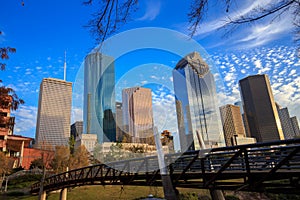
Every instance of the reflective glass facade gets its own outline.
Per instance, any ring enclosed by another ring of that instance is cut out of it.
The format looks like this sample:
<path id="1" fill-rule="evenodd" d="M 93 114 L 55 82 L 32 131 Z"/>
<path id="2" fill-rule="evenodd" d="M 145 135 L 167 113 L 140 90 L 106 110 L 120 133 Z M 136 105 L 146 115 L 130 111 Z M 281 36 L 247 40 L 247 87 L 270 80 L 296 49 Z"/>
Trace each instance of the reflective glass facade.
<path id="1" fill-rule="evenodd" d="M 115 80 L 114 59 L 111 57 L 102 54 L 98 52 L 89 54 L 85 59 L 84 70 L 84 122 L 83 126 L 84 130 L 84 133 L 93 134 L 97 134 L 99 144 L 100 143 L 111 141 L 116 141 L 116 132 L 114 116 L 115 110 L 115 95 L 114 90 L 115 84 Z"/>
<path id="2" fill-rule="evenodd" d="M 209 66 L 203 60 L 197 52 L 189 53 L 184 59 L 180 60 L 173 71 L 173 79 L 175 95 L 178 126 L 181 150 L 182 152 L 187 150 L 208 148 L 223 143 L 224 145 L 224 137 L 221 128 L 220 119 L 216 105 L 216 90 L 215 81 L 213 75 L 210 71 Z"/>
<path id="3" fill-rule="evenodd" d="M 153 131 L 153 119 L 152 100 L 152 96 L 151 89 L 139 87 L 135 87 L 131 88 L 127 88 L 122 90 L 123 114 L 123 120 L 125 127 L 125 132 L 131 136 L 133 142 L 142 143 L 147 143 L 151 145 L 154 144 Z"/>

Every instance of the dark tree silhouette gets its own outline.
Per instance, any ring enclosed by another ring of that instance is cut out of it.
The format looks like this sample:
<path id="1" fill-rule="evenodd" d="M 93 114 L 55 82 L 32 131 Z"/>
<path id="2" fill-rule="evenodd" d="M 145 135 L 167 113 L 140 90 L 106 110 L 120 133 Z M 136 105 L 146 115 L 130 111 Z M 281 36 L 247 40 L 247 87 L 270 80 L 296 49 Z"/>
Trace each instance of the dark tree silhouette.
<path id="1" fill-rule="evenodd" d="M 130 13 L 135 11 L 137 8 L 137 4 L 138 0 L 127 0 L 123 1 L 115 0 L 98 0 L 101 8 L 98 12 L 94 14 L 92 20 L 89 21 L 88 26 L 91 30 L 92 34 L 94 34 L 95 35 L 97 40 L 101 42 L 103 42 L 106 38 L 108 36 L 113 33 L 117 31 L 120 26 L 128 21 L 130 17 Z M 91 5 L 97 0 L 89 0 L 82 3 L 85 5 Z"/>
<path id="2" fill-rule="evenodd" d="M 84 2 L 85 5 L 96 5 L 96 2 L 102 6 L 97 13 L 93 15 L 93 18 L 88 25 L 98 41 L 102 42 L 111 34 L 117 31 L 119 27 L 130 19 L 130 13 L 137 9 L 138 0 L 126 0 L 122 1 L 114 0 L 89 0 Z M 274 22 L 274 19 L 279 18 L 284 13 L 290 12 L 294 17 L 293 21 L 295 26 L 295 40 L 299 42 L 300 38 L 300 0 L 275 0 L 263 7 L 259 5 L 246 14 L 238 16 L 233 19 L 228 15 L 226 19 L 224 19 L 225 23 L 222 28 L 228 28 L 228 30 L 233 30 L 242 24 L 246 24 L 264 19 L 268 19 L 270 23 Z M 192 0 L 185 2 L 189 2 L 191 6 L 190 11 L 187 15 L 188 16 L 190 35 L 193 36 L 201 26 L 201 23 L 205 20 L 205 16 L 211 12 L 213 12 L 210 5 L 216 2 L 212 0 Z M 225 6 L 224 8 L 227 13 L 231 12 L 232 4 L 236 1 L 230 0 L 221 0 L 220 2 Z"/>

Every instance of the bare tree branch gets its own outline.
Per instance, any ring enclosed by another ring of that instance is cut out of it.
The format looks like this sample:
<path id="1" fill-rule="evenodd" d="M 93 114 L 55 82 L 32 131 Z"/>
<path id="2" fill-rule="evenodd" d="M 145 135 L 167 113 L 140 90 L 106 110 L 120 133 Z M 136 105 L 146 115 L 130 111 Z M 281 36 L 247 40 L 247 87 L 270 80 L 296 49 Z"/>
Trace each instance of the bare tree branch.
<path id="1" fill-rule="evenodd" d="M 241 17 L 237 19 L 229 22 L 229 23 L 236 24 L 243 24 L 255 21 L 257 21 L 273 14 L 276 13 L 279 15 L 283 13 L 280 12 L 283 11 L 285 12 L 292 4 L 296 3 L 296 0 L 289 0 L 281 2 L 278 4 L 273 4 L 268 8 L 263 8 L 259 7 L 250 12 L 249 16 L 239 16 Z M 260 10 L 260 12 L 258 11 L 256 10 Z"/>
<path id="2" fill-rule="evenodd" d="M 189 28 L 191 32 L 190 35 L 193 36 L 196 32 L 198 28 L 199 24 L 203 19 L 206 12 L 207 12 L 208 6 L 208 0 L 193 0 L 192 4 L 190 9 L 191 9 L 190 13 L 188 13 L 189 22 L 190 24 L 190 28 Z"/>
<path id="3" fill-rule="evenodd" d="M 106 37 L 115 32 L 125 23 L 130 19 L 130 14 L 137 9 L 138 0 L 126 0 L 122 1 L 114 0 L 88 0 L 83 3 L 86 5 L 91 5 L 96 1 L 100 2 L 101 8 L 89 23 L 89 27 L 91 28 L 91 32 L 96 36 L 97 41 L 103 42 L 106 38 Z M 246 14 L 241 16 L 232 18 L 228 17 L 224 24 L 223 28 L 227 29 L 226 33 L 235 31 L 240 25 L 258 21 L 264 19 L 268 19 L 270 23 L 271 23 L 285 13 L 292 12 L 294 16 L 295 32 L 295 40 L 299 42 L 300 40 L 300 0 L 276 0 L 273 2 L 269 3 L 266 7 L 258 6 Z M 209 0 L 190 0 L 190 11 L 188 14 L 190 36 L 193 37 L 201 25 L 209 11 L 209 3 L 214 2 Z M 225 11 L 228 12 L 231 8 L 231 4 L 235 1 L 229 0 L 220 0 L 225 6 Z M 270 20 L 269 16 L 274 17 Z"/>
<path id="4" fill-rule="evenodd" d="M 128 21 L 130 17 L 130 13 L 135 11 L 135 7 L 137 6 L 138 0 L 125 0 L 125 1 L 121 3 L 117 0 L 97 0 L 100 2 L 101 8 L 94 16 L 92 20 L 88 23 L 88 27 L 92 28 L 91 29 L 92 34 L 96 35 L 96 40 L 102 43 L 106 38 L 106 37 L 115 32 L 116 32 L 119 27 Z M 83 3 L 86 5 L 91 5 L 94 1 L 95 0 L 90 0 Z"/>
<path id="5" fill-rule="evenodd" d="M 16 51 L 16 49 L 14 48 L 8 47 L 4 47 L 6 48 L 0 48 L 0 56 L 2 60 L 10 59 L 9 58 L 9 53 L 15 53 Z M 6 64 L 4 63 L 0 63 L 0 70 L 5 70 Z"/>

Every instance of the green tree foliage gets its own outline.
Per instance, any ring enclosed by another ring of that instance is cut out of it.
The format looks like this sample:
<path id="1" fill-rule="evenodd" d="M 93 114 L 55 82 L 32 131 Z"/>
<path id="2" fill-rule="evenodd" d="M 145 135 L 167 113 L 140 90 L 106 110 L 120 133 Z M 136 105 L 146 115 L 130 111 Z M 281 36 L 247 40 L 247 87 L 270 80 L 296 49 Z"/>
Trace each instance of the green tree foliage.
<path id="1" fill-rule="evenodd" d="M 43 158 L 38 158 L 34 160 L 33 160 L 30 165 L 30 169 L 39 168 L 39 169 L 43 169 L 44 165 Z"/>
<path id="2" fill-rule="evenodd" d="M 105 162 L 109 162 L 113 161 L 122 160 L 124 157 L 124 155 L 122 147 L 122 143 L 118 142 L 116 144 L 112 144 L 110 147 L 110 150 L 107 154 L 106 152 L 105 158 Z"/>
<path id="3" fill-rule="evenodd" d="M 75 139 L 73 135 L 70 136 L 72 137 L 70 137 L 68 142 L 69 144 L 71 154 L 73 154 L 75 149 Z"/>

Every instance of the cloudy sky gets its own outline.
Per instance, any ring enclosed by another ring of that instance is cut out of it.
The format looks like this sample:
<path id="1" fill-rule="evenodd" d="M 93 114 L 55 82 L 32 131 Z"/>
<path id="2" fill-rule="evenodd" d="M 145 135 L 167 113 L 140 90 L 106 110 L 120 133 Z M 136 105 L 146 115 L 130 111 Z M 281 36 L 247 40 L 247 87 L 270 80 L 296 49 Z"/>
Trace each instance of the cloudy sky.
<path id="1" fill-rule="evenodd" d="M 0 72 L 3 83 L 14 88 L 19 96 L 27 102 L 19 108 L 14 114 L 16 118 L 15 134 L 33 137 L 35 136 L 35 130 L 39 88 L 42 79 L 50 77 L 62 79 L 63 73 L 64 51 L 67 51 L 67 80 L 74 83 L 74 94 L 72 116 L 72 122 L 82 119 L 80 88 L 82 77 L 82 63 L 85 57 L 97 44 L 87 28 L 85 28 L 96 7 L 83 6 L 81 0 L 50 1 L 24 0 L 24 5 L 17 1 L 1 1 L 0 13 L 4 16 L 0 22 L 0 29 L 3 33 L 0 37 L 0 46 L 11 46 L 17 49 L 16 54 L 11 55 L 7 62 L 7 69 Z M 227 103 L 233 103 L 240 100 L 238 80 L 250 75 L 259 74 L 269 74 L 275 100 L 282 106 L 288 107 L 291 115 L 300 118 L 300 68 L 300 63 L 293 37 L 293 31 L 292 14 L 286 13 L 270 23 L 266 20 L 241 26 L 232 31 L 228 31 L 224 25 L 229 18 L 234 19 L 242 14 L 246 14 L 258 5 L 266 7 L 272 0 L 261 1 L 245 0 L 241 6 L 235 3 L 226 14 L 224 6 L 217 3 L 212 4 L 201 27 L 197 30 L 193 39 L 201 45 L 209 55 L 215 66 L 215 76 L 218 81 L 217 87 L 223 88 L 219 91 L 218 98 L 219 105 Z M 154 121 L 159 130 L 168 129 L 175 133 L 177 129 L 171 71 L 180 58 L 172 53 L 150 50 L 136 50 L 116 59 L 116 99 L 121 100 L 118 92 L 122 88 L 138 85 L 153 88 Z M 127 24 L 120 28 L 119 32 L 144 27 L 157 27 L 166 28 L 184 34 L 189 34 L 188 27 L 189 27 L 187 14 L 190 8 L 189 1 L 171 0 L 149 0 L 140 2 L 138 11 L 131 14 L 131 19 Z M 141 34 L 140 38 L 146 37 Z M 145 69 L 149 70 L 146 74 Z"/>

